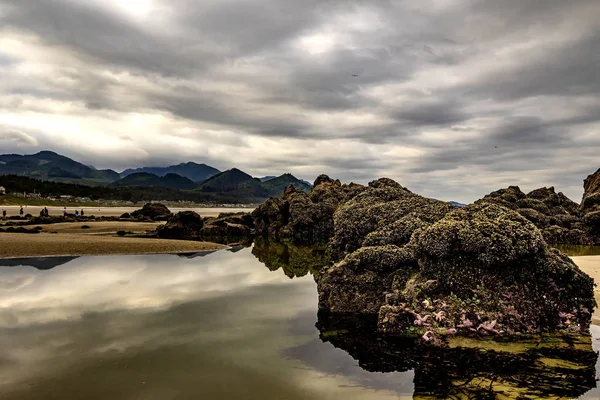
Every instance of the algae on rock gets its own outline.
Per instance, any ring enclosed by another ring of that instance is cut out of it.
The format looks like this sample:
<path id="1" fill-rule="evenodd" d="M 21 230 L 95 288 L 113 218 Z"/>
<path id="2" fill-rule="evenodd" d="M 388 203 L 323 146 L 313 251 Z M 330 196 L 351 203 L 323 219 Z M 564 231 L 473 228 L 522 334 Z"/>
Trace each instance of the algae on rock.
<path id="1" fill-rule="evenodd" d="M 425 399 L 457 398 L 480 399 L 540 399 L 577 398 L 596 386 L 596 373 L 595 366 L 598 356 L 592 347 L 590 335 L 545 335 L 517 342 L 476 341 L 464 338 L 451 338 L 448 347 L 431 347 L 418 338 L 394 337 L 377 332 L 376 320 L 367 315 L 343 314 L 319 311 L 316 326 L 320 333 L 320 339 L 346 352 L 357 361 L 360 367 L 370 372 L 391 372 L 414 371 L 414 398 Z M 311 358 L 314 364 L 323 358 Z M 316 368 L 320 365 L 310 365 Z"/>

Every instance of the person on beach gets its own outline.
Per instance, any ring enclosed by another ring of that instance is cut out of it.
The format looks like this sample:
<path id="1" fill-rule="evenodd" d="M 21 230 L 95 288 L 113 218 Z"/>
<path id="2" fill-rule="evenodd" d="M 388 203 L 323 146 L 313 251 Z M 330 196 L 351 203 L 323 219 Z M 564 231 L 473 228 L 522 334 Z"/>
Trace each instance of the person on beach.
<path id="1" fill-rule="evenodd" d="M 44 207 L 44 214 L 47 218 L 49 215 L 49 209 L 48 211 L 47 207 Z"/>
<path id="2" fill-rule="evenodd" d="M 84 214 L 84 210 L 82 209 L 80 213 L 80 214 L 83 218 Z"/>
<path id="3" fill-rule="evenodd" d="M 20 206 L 20 210 L 19 213 L 21 217 L 23 216 L 24 212 L 23 206 Z"/>
<path id="4" fill-rule="evenodd" d="M 78 217 L 79 215 L 79 214 L 78 210 L 75 210 L 75 217 Z"/>
<path id="5" fill-rule="evenodd" d="M 40 217 L 44 217 L 45 216 L 45 212 L 44 209 L 41 209 L 40 213 Z"/>
<path id="6" fill-rule="evenodd" d="M 63 215 L 66 219 L 67 215 L 68 215 L 66 206 L 65 206 L 63 211 Z"/>
<path id="7" fill-rule="evenodd" d="M 3 220 L 6 220 L 7 213 L 6 210 L 3 210 L 2 214 Z"/>

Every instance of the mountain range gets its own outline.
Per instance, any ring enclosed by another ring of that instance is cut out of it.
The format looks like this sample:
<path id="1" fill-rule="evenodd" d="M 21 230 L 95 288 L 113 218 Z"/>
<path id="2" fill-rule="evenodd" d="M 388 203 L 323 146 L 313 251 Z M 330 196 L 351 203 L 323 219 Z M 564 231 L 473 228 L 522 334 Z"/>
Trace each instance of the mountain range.
<path id="1" fill-rule="evenodd" d="M 163 177 L 169 174 L 175 174 L 186 178 L 194 182 L 197 182 L 205 180 L 221 172 L 216 168 L 203 164 L 198 164 L 193 162 L 189 162 L 167 167 L 145 167 L 134 169 L 127 169 L 120 174 L 121 178 L 123 178 L 135 173 L 148 173 Z"/>
<path id="2" fill-rule="evenodd" d="M 0 155 L 0 175 L 17 175 L 46 180 L 65 182 L 75 182 L 79 183 L 83 182 L 94 185 L 113 182 L 120 179 L 120 174 L 110 169 L 104 170 L 100 170 L 83 164 L 66 157 L 50 151 L 42 151 L 38 153 L 30 155 L 24 155 L 10 154 Z"/>
<path id="3" fill-rule="evenodd" d="M 287 186 L 292 185 L 300 190 L 308 191 L 311 186 L 308 182 L 298 179 L 290 174 L 256 178 L 236 168 L 222 172 L 211 166 L 191 162 L 165 167 L 146 167 L 125 170 L 120 174 L 112 170 L 99 170 L 50 151 L 44 151 L 31 155 L 18 155 L 14 154 L 0 155 L 0 175 L 11 175 L 37 179 L 43 181 L 66 183 L 94 187 L 104 187 L 108 190 L 94 193 L 110 194 L 112 188 L 121 198 L 126 188 L 155 188 L 155 190 L 143 190 L 144 196 L 154 193 L 156 196 L 168 194 L 169 198 L 177 198 L 177 191 L 186 191 L 180 194 L 182 199 L 199 199 L 206 201 L 238 200 L 240 202 L 259 202 L 272 196 L 279 196 Z M 86 189 L 63 186 L 62 190 L 72 189 L 80 193 Z M 26 186 L 31 187 L 33 181 L 27 181 Z M 135 189 L 135 193 L 140 193 L 140 189 Z"/>

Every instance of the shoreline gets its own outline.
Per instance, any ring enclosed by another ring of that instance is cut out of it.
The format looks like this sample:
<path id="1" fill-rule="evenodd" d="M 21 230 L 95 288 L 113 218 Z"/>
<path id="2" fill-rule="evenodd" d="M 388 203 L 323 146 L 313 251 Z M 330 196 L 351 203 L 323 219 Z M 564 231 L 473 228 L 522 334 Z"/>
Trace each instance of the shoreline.
<path id="1" fill-rule="evenodd" d="M 51 216 L 63 216 L 63 207 L 67 207 L 67 212 L 72 213 L 79 211 L 84 210 L 86 216 L 91 216 L 100 217 L 104 216 L 111 217 L 118 217 L 125 213 L 129 213 L 141 209 L 143 205 L 137 206 L 96 206 L 92 207 L 88 206 L 71 206 L 63 204 L 59 205 L 34 205 L 24 206 L 24 214 L 30 214 L 35 217 L 39 215 L 41 209 L 47 207 Z M 183 211 L 193 211 L 199 214 L 203 217 L 213 217 L 217 216 L 221 213 L 235 213 L 244 212 L 249 213 L 253 211 L 254 207 L 168 207 L 173 214 Z M 18 216 L 20 207 L 19 205 L 4 206 L 0 204 L 0 210 L 7 210 L 7 217 Z"/>
<path id="2" fill-rule="evenodd" d="M 208 254 L 219 251 L 232 249 L 232 246 L 225 246 L 222 248 L 211 250 L 188 251 L 180 252 L 176 251 L 166 252 L 152 252 L 130 253 L 118 253 L 96 254 L 87 254 L 83 255 L 73 254 L 63 254 L 49 255 L 37 256 L 15 257 L 0 257 L 0 268 L 2 267 L 1 262 L 4 260 L 8 260 L 15 261 L 13 260 L 42 259 L 67 258 L 90 257 L 124 256 L 132 256 L 155 255 L 185 255 L 204 254 Z M 209 242 L 201 242 L 205 244 Z"/>

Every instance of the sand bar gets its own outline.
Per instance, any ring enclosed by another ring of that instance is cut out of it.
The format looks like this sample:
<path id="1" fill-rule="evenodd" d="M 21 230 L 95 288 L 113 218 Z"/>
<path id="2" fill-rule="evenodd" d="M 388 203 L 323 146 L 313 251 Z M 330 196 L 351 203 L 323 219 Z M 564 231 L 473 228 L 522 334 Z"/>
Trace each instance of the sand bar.
<path id="1" fill-rule="evenodd" d="M 130 213 L 141 208 L 142 205 L 132 207 L 67 207 L 68 213 L 74 213 L 76 209 L 79 211 L 84 210 L 86 216 L 94 215 L 98 217 L 105 216 L 117 217 L 125 213 Z M 221 213 L 230 212 L 252 212 L 254 208 L 192 208 L 169 207 L 172 213 L 176 213 L 182 211 L 195 211 L 203 217 L 214 217 Z M 0 209 L 5 210 L 9 216 L 18 215 L 20 206 L 0 206 Z M 40 212 L 43 206 L 24 206 L 24 212 L 37 216 Z M 57 206 L 47 206 L 49 210 L 50 215 L 63 215 L 63 206 Z"/>
<path id="2" fill-rule="evenodd" d="M 82 256 L 128 254 L 152 254 L 189 253 L 219 250 L 227 248 L 227 246 L 206 242 L 123 237 L 95 235 L 69 234 L 50 234 L 46 233 L 34 234 L 0 233 L 0 258 L 22 258 L 52 256 Z"/>

